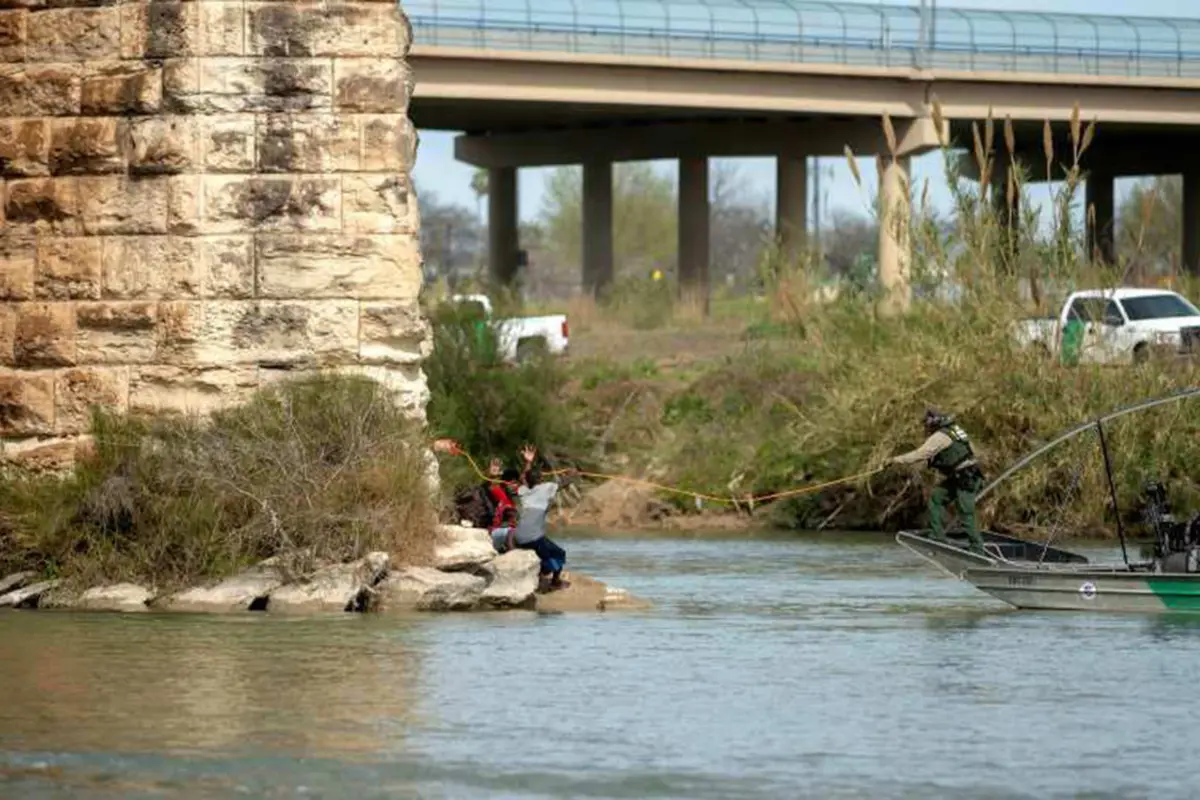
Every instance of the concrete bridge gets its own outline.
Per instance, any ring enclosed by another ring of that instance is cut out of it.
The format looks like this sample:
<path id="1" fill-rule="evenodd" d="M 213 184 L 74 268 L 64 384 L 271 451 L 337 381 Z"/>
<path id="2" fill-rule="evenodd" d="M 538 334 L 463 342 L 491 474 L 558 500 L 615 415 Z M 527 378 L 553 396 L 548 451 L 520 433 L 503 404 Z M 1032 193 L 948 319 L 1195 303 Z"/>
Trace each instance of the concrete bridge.
<path id="1" fill-rule="evenodd" d="M 410 63 L 417 83 L 410 114 L 417 127 L 458 131 L 456 157 L 489 170 L 489 264 L 495 279 L 510 280 L 518 265 L 516 169 L 582 163 L 584 171 L 583 270 L 585 288 L 598 291 L 613 279 L 612 164 L 623 160 L 679 159 L 679 273 L 682 290 L 708 295 L 708 158 L 714 156 L 774 156 L 777 160 L 776 232 L 785 248 L 802 247 L 807 226 L 806 157 L 840 155 L 848 145 L 857 155 L 879 155 L 881 206 L 889 221 L 880 227 L 879 260 L 882 280 L 906 298 L 908 245 L 894 223 L 909 214 L 909 161 L 946 141 L 970 143 L 970 123 L 987 116 L 1013 119 L 1017 156 L 1029 165 L 1043 165 L 1043 123 L 1052 120 L 1056 160 L 1071 162 L 1067 120 L 1077 103 L 1085 120 L 1097 119 L 1097 138 L 1085 157 L 1087 200 L 1096 210 L 1089 241 L 1112 258 L 1113 179 L 1126 175 L 1183 174 L 1187 224 L 1200 215 L 1200 43 L 1200 20 L 932 9 L 805 0 L 537 0 L 410 0 L 403 4 L 415 31 Z M 1188 268 L 1200 269 L 1200 225 L 1184 224 L 1184 257 Z M 885 113 L 894 122 L 894 143 L 888 144 L 880 122 Z M 934 124 L 935 97 L 943 119 Z"/>

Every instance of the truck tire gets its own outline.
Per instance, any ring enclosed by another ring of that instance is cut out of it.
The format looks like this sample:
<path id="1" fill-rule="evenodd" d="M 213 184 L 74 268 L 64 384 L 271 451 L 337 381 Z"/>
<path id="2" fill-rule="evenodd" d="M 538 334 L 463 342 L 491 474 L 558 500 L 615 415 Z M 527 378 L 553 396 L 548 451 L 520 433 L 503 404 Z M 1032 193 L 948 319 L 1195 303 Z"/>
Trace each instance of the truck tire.
<path id="1" fill-rule="evenodd" d="M 526 363 L 545 356 L 548 352 L 548 348 L 546 340 L 542 337 L 533 337 L 519 340 L 516 349 L 516 361 L 519 363 Z"/>
<path id="2" fill-rule="evenodd" d="M 1133 364 L 1144 364 L 1149 360 L 1150 354 L 1150 349 L 1147 343 L 1143 342 L 1136 345 L 1133 350 L 1132 357 Z"/>

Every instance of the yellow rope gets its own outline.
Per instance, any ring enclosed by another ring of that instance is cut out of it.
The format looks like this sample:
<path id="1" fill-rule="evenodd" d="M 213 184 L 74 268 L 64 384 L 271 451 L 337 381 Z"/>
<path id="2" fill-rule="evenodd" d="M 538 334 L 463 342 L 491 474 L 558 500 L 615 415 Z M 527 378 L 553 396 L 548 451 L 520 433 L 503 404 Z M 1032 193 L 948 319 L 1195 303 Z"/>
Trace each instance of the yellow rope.
<path id="1" fill-rule="evenodd" d="M 739 501 L 732 497 L 728 498 L 696 492 L 627 476 L 576 470 L 551 470 L 542 474 L 553 475 L 571 473 L 584 477 L 605 480 L 619 481 L 641 485 L 661 491 L 687 496 L 702 500 L 738 506 Z M 881 466 L 864 472 L 804 487 L 758 496 L 751 495 L 741 501 L 758 503 L 812 493 L 834 486 L 859 480 L 880 473 L 885 468 Z M 487 482 L 498 483 L 503 482 L 485 474 L 467 451 L 458 450 L 457 453 L 465 457 L 473 470 L 481 479 Z"/>

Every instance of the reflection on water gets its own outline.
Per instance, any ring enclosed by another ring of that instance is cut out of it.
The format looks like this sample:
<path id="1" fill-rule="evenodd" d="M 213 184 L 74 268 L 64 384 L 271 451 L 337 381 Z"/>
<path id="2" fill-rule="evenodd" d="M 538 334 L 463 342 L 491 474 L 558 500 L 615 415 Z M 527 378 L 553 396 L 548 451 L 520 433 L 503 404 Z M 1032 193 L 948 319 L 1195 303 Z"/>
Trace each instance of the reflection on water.
<path id="1" fill-rule="evenodd" d="M 568 539 L 573 565 L 658 602 L 652 611 L 625 615 L 448 615 L 406 619 L 352 616 L 324 619 L 87 615 L 16 612 L 0 614 L 0 797 L 260 796 L 265 797 L 905 797 L 1188 796 L 1194 723 L 1187 697 L 1200 653 L 1200 619 L 1016 612 L 935 571 L 884 537 L 817 536 Z"/>

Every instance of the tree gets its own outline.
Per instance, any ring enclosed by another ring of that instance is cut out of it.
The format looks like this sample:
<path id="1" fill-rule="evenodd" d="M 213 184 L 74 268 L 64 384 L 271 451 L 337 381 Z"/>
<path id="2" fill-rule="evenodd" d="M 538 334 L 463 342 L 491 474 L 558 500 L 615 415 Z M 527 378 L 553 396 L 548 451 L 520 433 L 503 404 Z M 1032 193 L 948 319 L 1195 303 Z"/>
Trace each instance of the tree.
<path id="1" fill-rule="evenodd" d="M 1159 176 L 1150 180 L 1138 182 L 1121 205 L 1117 215 L 1117 244 L 1119 258 L 1136 270 L 1159 273 L 1170 269 L 1180 261 L 1182 230 L 1182 182 L 1179 176 Z"/>
<path id="2" fill-rule="evenodd" d="M 831 213 L 829 225 L 821 235 L 826 261 L 832 273 L 854 281 L 863 279 L 864 264 L 875 262 L 879 237 L 878 221 L 873 218 L 841 209 L 836 209 Z"/>
<path id="3" fill-rule="evenodd" d="M 470 186 L 476 197 L 477 207 L 477 216 L 480 220 L 482 225 L 483 214 L 482 207 L 482 200 L 488 193 L 489 182 L 487 169 L 482 168 L 476 168 L 472 175 Z"/>
<path id="4" fill-rule="evenodd" d="M 769 241 L 771 221 L 767 200 L 761 192 L 754 191 L 737 167 L 727 162 L 717 162 L 712 172 L 710 239 L 710 262 L 715 277 L 721 274 L 734 276 L 741 281 L 753 279 L 762 250 Z"/>
<path id="5" fill-rule="evenodd" d="M 616 276 L 644 275 L 655 269 L 671 270 L 676 264 L 676 206 L 674 182 L 646 162 L 618 163 L 614 170 L 613 203 L 613 249 Z M 560 167 L 551 172 L 546 181 L 540 219 L 544 233 L 544 245 L 558 269 L 579 272 L 582 256 L 582 169 L 575 167 Z"/>
<path id="6" fill-rule="evenodd" d="M 482 259 L 483 231 L 478 219 L 468 208 L 458 204 L 442 203 L 433 191 L 423 191 L 418 194 L 421 220 L 420 237 L 423 256 L 428 269 L 442 276 L 455 277 L 466 271 L 472 271 Z"/>

